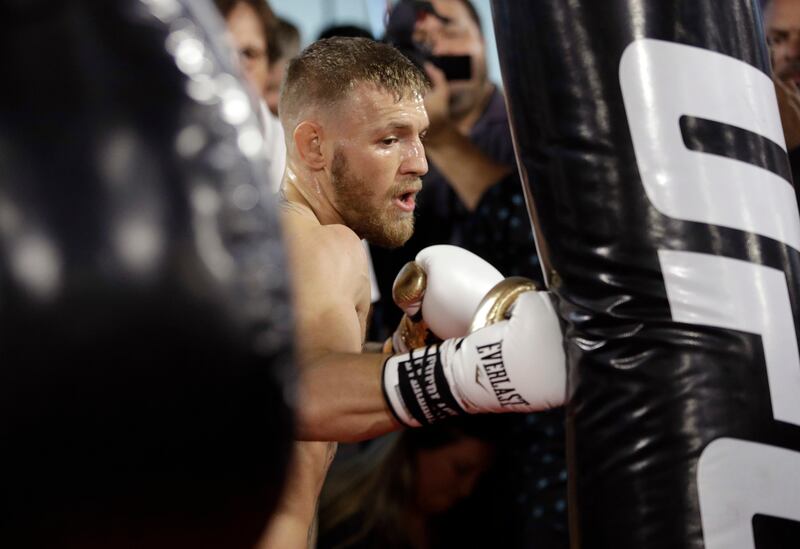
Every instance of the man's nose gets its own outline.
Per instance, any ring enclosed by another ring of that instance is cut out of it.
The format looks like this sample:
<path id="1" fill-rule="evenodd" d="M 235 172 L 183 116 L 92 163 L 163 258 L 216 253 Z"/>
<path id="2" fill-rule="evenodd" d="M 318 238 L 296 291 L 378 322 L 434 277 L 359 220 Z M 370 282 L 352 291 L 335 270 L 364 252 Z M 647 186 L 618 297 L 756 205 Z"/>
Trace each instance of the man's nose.
<path id="1" fill-rule="evenodd" d="M 422 143 L 419 142 L 409 149 L 401 165 L 401 170 L 404 175 L 413 175 L 419 177 L 421 177 L 428 172 L 428 166 L 427 161 Z"/>
<path id="2" fill-rule="evenodd" d="M 786 49 L 786 57 L 791 59 L 795 59 L 800 58 L 800 28 L 798 30 L 791 32 L 787 40 Z"/>

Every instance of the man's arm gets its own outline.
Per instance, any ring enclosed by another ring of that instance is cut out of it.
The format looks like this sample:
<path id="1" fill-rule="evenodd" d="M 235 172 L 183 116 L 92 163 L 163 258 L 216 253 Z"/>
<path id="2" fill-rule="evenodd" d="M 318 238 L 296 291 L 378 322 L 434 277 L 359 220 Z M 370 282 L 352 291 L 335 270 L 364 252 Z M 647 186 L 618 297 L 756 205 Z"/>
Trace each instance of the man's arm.
<path id="1" fill-rule="evenodd" d="M 469 211 L 474 211 L 484 193 L 510 173 L 511 167 L 499 164 L 487 156 L 454 126 L 448 124 L 440 130 L 441 134 L 434 139 L 426 140 L 426 151 L 430 159 L 448 181 L 459 198 Z"/>
<path id="2" fill-rule="evenodd" d="M 484 193 L 510 173 L 513 167 L 495 162 L 472 143 L 448 117 L 448 85 L 443 73 L 431 64 L 427 64 L 426 69 L 434 86 L 424 100 L 430 121 L 430 126 L 425 141 L 426 153 L 431 161 L 447 180 L 468 210 L 474 211 Z"/>
<path id="3" fill-rule="evenodd" d="M 346 442 L 368 439 L 399 428 L 400 424 L 394 419 L 382 394 L 381 373 L 386 355 L 362 353 L 362 322 L 359 317 L 359 306 L 369 307 L 369 291 L 368 267 L 361 242 L 353 232 L 342 226 L 317 227 L 302 238 L 288 240 L 294 287 L 297 352 L 300 369 L 300 387 L 297 406 L 297 438 L 301 440 L 324 440 Z"/>
<path id="4" fill-rule="evenodd" d="M 271 518 L 267 528 L 256 549 L 314 548 L 317 500 L 325 480 L 325 476 L 336 452 L 336 444 L 327 442 L 295 442 L 283 496 Z"/>
<path id="5" fill-rule="evenodd" d="M 321 357 L 304 367 L 302 374 L 301 389 L 299 393 L 297 438 L 301 440 L 336 440 L 342 442 L 352 442 L 369 439 L 400 428 L 401 424 L 395 420 L 383 396 L 382 389 L 382 366 L 388 355 L 365 353 L 332 353 Z"/>
<path id="6" fill-rule="evenodd" d="M 329 231 L 326 235 L 315 235 L 310 250 L 298 264 L 302 269 L 296 271 L 297 323 L 298 352 L 301 366 L 301 387 L 298 404 L 298 439 L 355 441 L 376 436 L 401 427 L 398 418 L 407 426 L 417 426 L 459 414 L 512 411 L 525 412 L 544 410 L 562 404 L 566 393 L 566 373 L 561 328 L 549 295 L 543 292 L 526 291 L 514 302 L 511 318 L 477 330 L 465 337 L 455 337 L 436 344 L 393 356 L 359 353 L 363 331 L 356 306 L 366 307 L 368 296 L 350 293 L 368 291 L 365 261 L 360 243 L 353 233 L 341 235 L 344 242 Z M 453 292 L 454 285 L 429 281 L 426 295 L 440 286 L 439 294 L 450 294 L 450 299 L 463 299 L 463 292 Z M 452 260 L 446 263 L 457 272 L 470 272 L 474 269 L 459 269 Z M 431 293 L 423 302 L 429 301 L 437 299 Z M 350 254 L 351 250 L 358 250 L 362 257 Z M 431 277 L 435 276 L 436 269 L 429 269 Z"/>

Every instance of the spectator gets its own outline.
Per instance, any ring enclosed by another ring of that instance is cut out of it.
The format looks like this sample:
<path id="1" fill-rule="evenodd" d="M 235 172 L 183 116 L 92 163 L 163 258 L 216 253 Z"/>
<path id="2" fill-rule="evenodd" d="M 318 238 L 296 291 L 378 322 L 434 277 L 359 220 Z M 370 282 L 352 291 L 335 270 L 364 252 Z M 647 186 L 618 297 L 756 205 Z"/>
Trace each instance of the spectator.
<path id="1" fill-rule="evenodd" d="M 274 36 L 277 25 L 276 19 L 266 0 L 215 0 L 216 5 L 224 18 L 240 60 L 244 75 L 260 102 L 260 117 L 264 135 L 265 153 L 268 164 L 268 179 L 264 192 L 277 192 L 285 166 L 286 149 L 283 131 L 278 119 L 266 108 L 265 97 L 267 89 L 270 62 L 278 58 L 280 52 L 274 40 L 270 41 L 270 37 Z"/>
<path id="2" fill-rule="evenodd" d="M 764 3 L 764 17 L 765 31 L 770 50 L 776 94 L 792 173 L 796 189 L 800 170 L 800 0 L 769 0 Z"/>
<path id="3" fill-rule="evenodd" d="M 280 54 L 270 60 L 269 72 L 265 95 L 264 95 L 268 108 L 273 115 L 278 116 L 278 101 L 287 63 L 300 52 L 301 41 L 299 31 L 295 25 L 284 19 L 278 17 L 273 40 Z"/>
<path id="4" fill-rule="evenodd" d="M 367 450 L 345 462 L 336 462 L 321 495 L 319 549 L 380 547 L 388 549 L 469 546 L 464 541 L 470 530 L 462 526 L 450 527 L 458 502 L 470 494 L 491 462 L 493 454 L 493 417 L 475 417 L 448 421 L 422 429 L 391 434 L 372 442 Z"/>

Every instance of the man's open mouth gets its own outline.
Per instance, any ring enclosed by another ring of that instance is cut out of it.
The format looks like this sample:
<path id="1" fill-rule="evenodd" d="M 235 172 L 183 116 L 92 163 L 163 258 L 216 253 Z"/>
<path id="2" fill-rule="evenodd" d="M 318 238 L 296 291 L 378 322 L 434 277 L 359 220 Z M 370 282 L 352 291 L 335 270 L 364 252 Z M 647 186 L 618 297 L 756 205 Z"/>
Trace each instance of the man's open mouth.
<path id="1" fill-rule="evenodd" d="M 401 210 L 410 212 L 415 209 L 416 202 L 416 198 L 417 190 L 412 190 L 401 194 L 394 198 L 394 202 Z"/>

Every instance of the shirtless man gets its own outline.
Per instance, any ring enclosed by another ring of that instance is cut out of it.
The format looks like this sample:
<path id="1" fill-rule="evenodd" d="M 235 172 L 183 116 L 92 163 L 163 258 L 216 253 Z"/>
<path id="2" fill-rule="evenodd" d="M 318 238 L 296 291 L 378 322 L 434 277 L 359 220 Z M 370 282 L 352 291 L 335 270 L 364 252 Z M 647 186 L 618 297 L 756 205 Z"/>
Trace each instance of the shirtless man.
<path id="1" fill-rule="evenodd" d="M 281 100 L 281 120 L 289 136 L 287 168 L 283 186 L 283 224 L 293 272 L 298 358 L 307 376 L 325 377 L 300 387 L 300 434 L 311 440 L 357 441 L 373 437 L 400 427 L 384 401 L 380 388 L 381 366 L 386 357 L 362 352 L 370 299 L 368 264 L 360 238 L 387 247 L 399 247 L 413 232 L 414 197 L 421 188 L 420 178 L 428 171 L 421 139 L 429 123 L 422 100 L 427 89 L 426 78 L 394 50 L 365 39 L 361 41 L 333 40 L 313 44 L 289 69 Z M 356 54 L 368 56 L 373 67 L 357 66 Z M 316 66 L 340 65 L 327 75 L 319 74 Z M 389 89 L 379 81 L 380 77 L 396 79 L 395 89 Z M 320 97 L 311 96 L 309 77 L 314 80 Z M 385 66 L 383 73 L 375 71 L 376 64 Z M 329 395 L 349 395 L 334 401 Z M 338 92 L 341 98 L 326 98 Z M 348 72 L 354 83 L 346 82 Z M 360 46 L 357 54 L 351 44 Z"/>
<path id="2" fill-rule="evenodd" d="M 368 39 L 334 38 L 313 44 L 289 65 L 280 101 L 280 114 L 287 140 L 287 168 L 283 183 L 282 219 L 292 272 L 297 356 L 301 372 L 297 438 L 308 441 L 355 441 L 371 438 L 402 427 L 423 425 L 455 414 L 538 410 L 561 404 L 564 398 L 564 362 L 560 330 L 550 302 L 545 293 L 527 292 L 518 299 L 512 318 L 459 338 L 404 354 L 362 353 L 370 298 L 368 263 L 360 239 L 391 248 L 403 244 L 412 234 L 415 197 L 427 168 L 422 140 L 429 122 L 422 100 L 429 86 L 426 76 L 392 47 Z M 321 480 L 330 454 L 328 446 L 300 445 L 299 452 L 316 456 L 317 470 L 314 474 L 314 457 L 307 459 L 309 478 Z M 435 257 L 428 260 L 429 289 L 434 277 L 447 277 L 446 270 L 470 269 L 470 265 L 438 264 Z M 290 486 L 286 495 L 299 496 Z M 322 484 L 309 481 L 302 486 Z"/>

